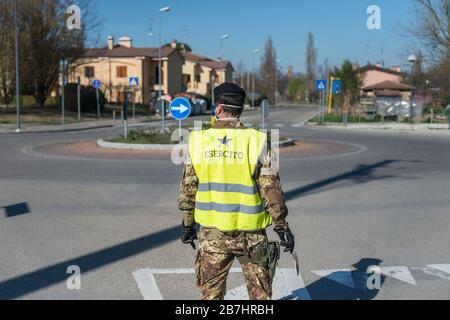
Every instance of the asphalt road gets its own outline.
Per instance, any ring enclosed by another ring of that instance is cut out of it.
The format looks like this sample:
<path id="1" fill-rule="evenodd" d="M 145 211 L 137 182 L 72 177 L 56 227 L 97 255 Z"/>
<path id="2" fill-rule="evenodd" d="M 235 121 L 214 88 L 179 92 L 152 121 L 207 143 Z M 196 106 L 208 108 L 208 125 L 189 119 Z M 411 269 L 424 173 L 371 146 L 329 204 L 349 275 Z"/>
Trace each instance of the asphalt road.
<path id="1" fill-rule="evenodd" d="M 24 148 L 51 143 L 90 140 L 113 135 L 121 129 L 104 129 L 85 132 L 0 135 L 0 299 L 137 299 L 160 296 L 165 299 L 195 299 L 199 297 L 191 270 L 194 260 L 194 251 L 179 241 L 181 217 L 175 205 L 181 168 L 167 161 L 155 160 L 90 160 L 75 158 L 56 158 L 23 153 Z M 450 203 L 448 193 L 450 186 L 450 142 L 448 137 L 409 134 L 346 132 L 299 126 L 316 112 L 315 108 L 290 108 L 277 109 L 271 116 L 271 125 L 281 130 L 281 135 L 301 140 L 351 143 L 358 151 L 342 156 L 304 159 L 281 159 L 280 173 L 290 212 L 288 220 L 296 237 L 301 269 L 301 279 L 290 298 L 333 299 L 450 299 Z M 81 271 L 81 289 L 69 290 L 66 282 L 73 283 L 67 271 L 69 266 L 78 266 Z M 239 273 L 232 273 L 228 288 L 240 298 L 239 287 L 244 283 Z M 279 266 L 291 270 L 293 265 L 290 256 L 284 254 Z M 259 117 L 255 112 L 244 117 L 245 123 L 259 123 Z M 375 284 L 379 273 L 380 286 L 368 291 L 366 284 L 368 279 Z M 380 266 L 373 279 L 366 269 L 372 265 Z M 278 291 L 286 290 L 282 281 L 277 281 Z M 270 237 L 275 239 L 275 234 L 270 230 Z"/>

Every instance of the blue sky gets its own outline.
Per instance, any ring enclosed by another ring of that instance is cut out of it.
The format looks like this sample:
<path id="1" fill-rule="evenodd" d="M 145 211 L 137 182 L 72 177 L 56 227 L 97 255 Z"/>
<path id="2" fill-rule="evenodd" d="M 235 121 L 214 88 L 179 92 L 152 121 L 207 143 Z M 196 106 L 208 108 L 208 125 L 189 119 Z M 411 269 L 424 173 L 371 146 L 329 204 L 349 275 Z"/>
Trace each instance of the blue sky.
<path id="1" fill-rule="evenodd" d="M 96 0 L 99 17 L 102 21 L 100 45 L 106 45 L 106 37 L 111 34 L 117 38 L 125 35 L 133 37 L 134 46 L 158 46 L 158 16 L 159 8 L 171 5 L 172 11 L 163 15 L 163 41 L 168 42 L 173 39 L 189 42 L 194 52 L 214 58 L 218 56 L 219 48 L 219 37 L 224 34 L 232 36 L 224 42 L 224 59 L 231 60 L 235 65 L 241 58 L 248 70 L 251 66 L 253 48 L 263 49 L 268 35 L 272 36 L 282 67 L 293 65 L 296 72 L 305 72 L 305 51 L 307 34 L 310 30 L 314 34 L 319 55 L 318 61 L 320 65 L 327 57 L 332 65 L 340 65 L 345 58 L 364 64 L 367 59 L 367 45 L 370 44 L 369 54 L 372 64 L 381 60 L 381 52 L 383 47 L 385 64 L 406 66 L 404 55 L 411 40 L 401 36 L 395 31 L 398 24 L 410 22 L 411 0 L 275 0 L 127 0 Z M 368 30 L 366 26 L 367 15 L 366 10 L 371 3 L 381 7 L 382 30 Z M 148 37 L 152 23 L 155 38 Z"/>

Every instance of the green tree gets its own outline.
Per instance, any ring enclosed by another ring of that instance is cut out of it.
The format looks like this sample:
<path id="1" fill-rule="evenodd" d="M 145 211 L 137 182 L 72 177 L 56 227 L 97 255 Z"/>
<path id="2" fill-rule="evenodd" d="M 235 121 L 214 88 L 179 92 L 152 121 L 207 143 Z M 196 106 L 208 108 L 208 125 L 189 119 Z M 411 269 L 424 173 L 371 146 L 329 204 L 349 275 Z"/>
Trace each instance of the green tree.
<path id="1" fill-rule="evenodd" d="M 359 98 L 362 82 L 357 71 L 349 60 L 345 60 L 342 65 L 341 69 L 335 68 L 334 77 L 339 78 L 342 82 L 342 90 L 341 94 L 343 102 L 342 108 L 344 113 L 352 113 L 352 109 L 355 103 Z"/>
<path id="2" fill-rule="evenodd" d="M 298 77 L 291 79 L 291 80 L 288 85 L 288 99 L 294 102 L 299 102 L 302 98 L 305 93 L 307 86 L 307 85 L 306 81 Z"/>

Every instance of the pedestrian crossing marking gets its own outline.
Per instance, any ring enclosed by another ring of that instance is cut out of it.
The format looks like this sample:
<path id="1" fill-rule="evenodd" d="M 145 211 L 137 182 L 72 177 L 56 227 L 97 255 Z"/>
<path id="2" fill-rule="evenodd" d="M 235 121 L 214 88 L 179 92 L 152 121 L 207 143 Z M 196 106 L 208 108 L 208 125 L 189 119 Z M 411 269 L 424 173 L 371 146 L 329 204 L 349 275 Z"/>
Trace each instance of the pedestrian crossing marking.
<path id="1" fill-rule="evenodd" d="M 389 277 L 408 283 L 412 285 L 417 285 L 416 282 L 408 268 L 409 267 L 403 266 L 396 266 L 392 267 L 381 267 L 380 270 L 382 275 Z"/>
<path id="2" fill-rule="evenodd" d="M 430 264 L 423 267 L 391 266 L 376 266 L 372 269 L 367 269 L 367 273 L 363 271 L 348 268 L 342 269 L 316 270 L 310 272 L 320 277 L 334 282 L 354 290 L 367 290 L 367 280 L 375 273 L 415 286 L 418 285 L 411 272 L 412 271 L 425 273 L 434 277 L 443 279 L 450 280 L 450 264 Z M 308 289 L 301 276 L 297 276 L 295 269 L 285 268 L 278 268 L 273 283 L 273 300 L 311 300 Z M 142 296 L 146 300 L 163 300 L 163 296 L 160 291 L 154 275 L 163 274 L 168 275 L 195 274 L 195 269 L 192 268 L 158 269 L 145 268 L 134 271 L 132 274 Z M 248 300 L 248 295 L 246 285 L 240 285 L 227 291 L 225 300 Z M 231 268 L 229 273 L 242 273 L 242 268 Z"/>
<path id="3" fill-rule="evenodd" d="M 275 276 L 273 288 L 273 300 L 311 300 L 305 288 L 305 285 L 301 276 L 297 276 L 295 269 L 283 268 L 278 268 Z M 154 275 L 161 274 L 195 274 L 195 269 L 191 268 L 181 268 L 179 269 L 140 269 L 133 272 L 132 274 L 142 295 L 145 300 L 163 300 L 163 297 L 160 291 Z M 248 293 L 245 285 L 244 285 L 228 290 L 225 300 L 248 300 Z M 242 273 L 242 268 L 231 268 L 229 273 Z"/>

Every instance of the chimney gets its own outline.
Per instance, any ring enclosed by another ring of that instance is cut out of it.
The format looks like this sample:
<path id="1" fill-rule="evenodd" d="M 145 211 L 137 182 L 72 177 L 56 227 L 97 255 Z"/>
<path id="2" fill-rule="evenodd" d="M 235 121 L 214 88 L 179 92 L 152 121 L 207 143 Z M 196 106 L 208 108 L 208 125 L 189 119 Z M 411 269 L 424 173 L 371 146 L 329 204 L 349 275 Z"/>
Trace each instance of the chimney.
<path id="1" fill-rule="evenodd" d="M 177 40 L 175 39 L 173 39 L 171 43 L 171 47 L 174 48 L 178 47 L 177 46 Z"/>
<path id="2" fill-rule="evenodd" d="M 111 50 L 114 48 L 114 40 L 113 36 L 108 36 L 107 42 L 108 44 L 108 49 Z"/>
<path id="3" fill-rule="evenodd" d="M 119 45 L 124 47 L 131 48 L 132 48 L 132 38 L 128 37 L 123 37 L 119 38 Z"/>

